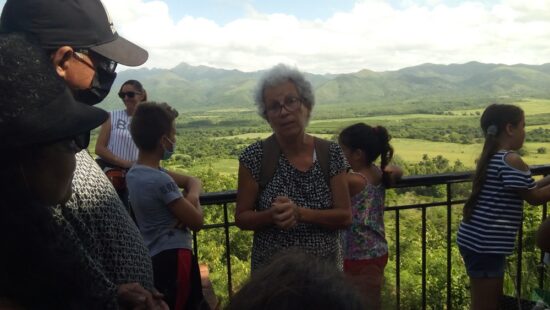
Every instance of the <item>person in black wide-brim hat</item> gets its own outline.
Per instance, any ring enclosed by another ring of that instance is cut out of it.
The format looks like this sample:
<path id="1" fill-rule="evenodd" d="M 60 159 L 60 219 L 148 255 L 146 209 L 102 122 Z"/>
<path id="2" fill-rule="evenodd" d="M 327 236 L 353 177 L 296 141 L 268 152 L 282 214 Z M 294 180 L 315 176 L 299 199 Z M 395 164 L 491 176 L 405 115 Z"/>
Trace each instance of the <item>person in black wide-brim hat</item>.
<path id="1" fill-rule="evenodd" d="M 0 16 L 0 31 L 8 33 L 21 32 L 32 36 L 48 57 L 57 74 L 71 90 L 74 98 L 78 101 L 91 105 L 99 103 L 107 96 L 115 79 L 117 64 L 136 66 L 143 64 L 148 58 L 147 51 L 120 36 L 117 32 L 101 0 L 6 0 Z M 73 237 L 89 249 L 89 257 L 94 263 L 96 274 L 109 283 L 112 291 L 118 292 L 118 301 L 127 307 L 141 307 L 146 304 L 157 303 L 157 307 L 163 308 L 161 297 L 155 293 L 153 285 L 153 271 L 150 257 L 138 230 L 108 179 L 86 149 L 76 153 L 76 166 L 72 183 L 73 194 L 63 207 L 63 211 L 56 219 L 60 225 L 77 228 Z M 90 137 L 90 133 L 84 133 L 80 138 L 83 142 Z"/>
<path id="2" fill-rule="evenodd" d="M 75 154 L 86 147 L 87 142 L 79 139 L 79 135 L 100 125 L 108 117 L 105 111 L 76 101 L 63 81 L 55 73 L 50 61 L 41 48 L 29 42 L 24 35 L 17 34 L 0 34 L 0 154 L 0 247 L 2 251 L 0 258 L 0 307 L 5 307 L 7 303 L 13 307 L 21 306 L 26 309 L 104 309 L 116 307 L 116 296 L 94 278 L 93 268 L 86 254 L 87 250 L 81 245 L 66 237 L 70 232 L 56 224 L 53 205 L 65 203 L 71 195 L 71 184 L 75 167 Z"/>

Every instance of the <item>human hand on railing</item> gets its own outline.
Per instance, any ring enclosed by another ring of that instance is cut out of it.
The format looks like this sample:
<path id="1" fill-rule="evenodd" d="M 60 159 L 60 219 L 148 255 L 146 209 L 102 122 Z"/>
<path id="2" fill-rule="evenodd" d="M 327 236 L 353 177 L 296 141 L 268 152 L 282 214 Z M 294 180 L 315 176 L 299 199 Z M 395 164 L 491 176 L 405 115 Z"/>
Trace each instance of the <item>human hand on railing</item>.
<path id="1" fill-rule="evenodd" d="M 298 222 L 299 218 L 299 214 L 298 207 L 292 200 L 285 196 L 277 196 L 271 205 L 274 223 L 281 229 L 289 229 L 294 227 Z"/>

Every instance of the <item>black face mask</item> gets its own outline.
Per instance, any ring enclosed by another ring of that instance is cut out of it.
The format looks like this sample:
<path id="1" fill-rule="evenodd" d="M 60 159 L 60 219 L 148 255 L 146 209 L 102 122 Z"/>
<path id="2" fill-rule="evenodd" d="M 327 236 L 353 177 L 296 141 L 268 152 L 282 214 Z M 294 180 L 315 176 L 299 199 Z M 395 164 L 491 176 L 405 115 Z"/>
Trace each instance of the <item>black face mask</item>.
<path id="1" fill-rule="evenodd" d="M 75 91 L 74 98 L 78 101 L 85 103 L 89 105 L 94 105 L 100 102 L 107 96 L 116 77 L 116 72 L 110 72 L 99 66 L 96 69 L 94 76 L 92 80 L 91 87 L 87 89 L 79 90 Z"/>

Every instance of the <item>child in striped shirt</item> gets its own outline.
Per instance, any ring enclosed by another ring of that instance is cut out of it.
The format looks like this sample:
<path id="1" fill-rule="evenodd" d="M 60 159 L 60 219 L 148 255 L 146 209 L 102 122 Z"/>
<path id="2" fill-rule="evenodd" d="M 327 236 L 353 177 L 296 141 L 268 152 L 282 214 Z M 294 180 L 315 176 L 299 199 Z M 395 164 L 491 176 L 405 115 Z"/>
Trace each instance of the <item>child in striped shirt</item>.
<path id="1" fill-rule="evenodd" d="M 533 205 L 540 204 L 550 199 L 550 187 L 546 186 L 550 180 L 546 178 L 535 183 L 528 167 L 517 152 L 523 145 L 525 137 L 525 123 L 524 112 L 517 106 L 505 104 L 493 104 L 486 108 L 481 117 L 481 127 L 485 136 L 485 142 L 475 172 L 471 194 L 464 206 L 463 219 L 458 229 L 457 242 L 470 279 L 471 301 L 471 309 L 498 309 L 502 294 L 505 260 L 506 256 L 513 253 L 517 232 L 522 222 L 524 200 Z"/>

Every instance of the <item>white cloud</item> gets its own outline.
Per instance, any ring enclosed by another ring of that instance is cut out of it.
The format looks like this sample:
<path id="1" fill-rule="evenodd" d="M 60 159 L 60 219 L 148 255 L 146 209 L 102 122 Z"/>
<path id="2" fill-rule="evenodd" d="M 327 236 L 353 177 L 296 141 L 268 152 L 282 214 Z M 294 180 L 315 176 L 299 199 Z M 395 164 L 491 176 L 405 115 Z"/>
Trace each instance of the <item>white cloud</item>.
<path id="1" fill-rule="evenodd" d="M 408 0 L 401 10 L 379 0 L 360 1 L 350 12 L 339 12 L 325 20 L 300 20 L 293 16 L 280 14 L 267 15 L 248 7 L 248 17 L 222 25 L 199 17 L 187 16 L 177 22 L 171 19 L 168 6 L 163 1 L 125 0 L 104 0 L 117 28 L 122 35 L 147 49 L 151 55 L 145 67 L 171 68 L 181 62 L 248 71 L 264 69 L 280 62 L 297 65 L 302 70 L 320 73 L 354 72 L 363 69 L 380 70 L 391 70 L 428 62 L 445 64 L 475 61 L 512 64 L 517 63 L 539 64 L 548 62 L 550 58 L 550 0 L 502 0 L 497 4 L 490 6 L 478 1 L 465 2 L 454 6 L 445 5 L 443 1 L 429 0 L 425 6 Z"/>

